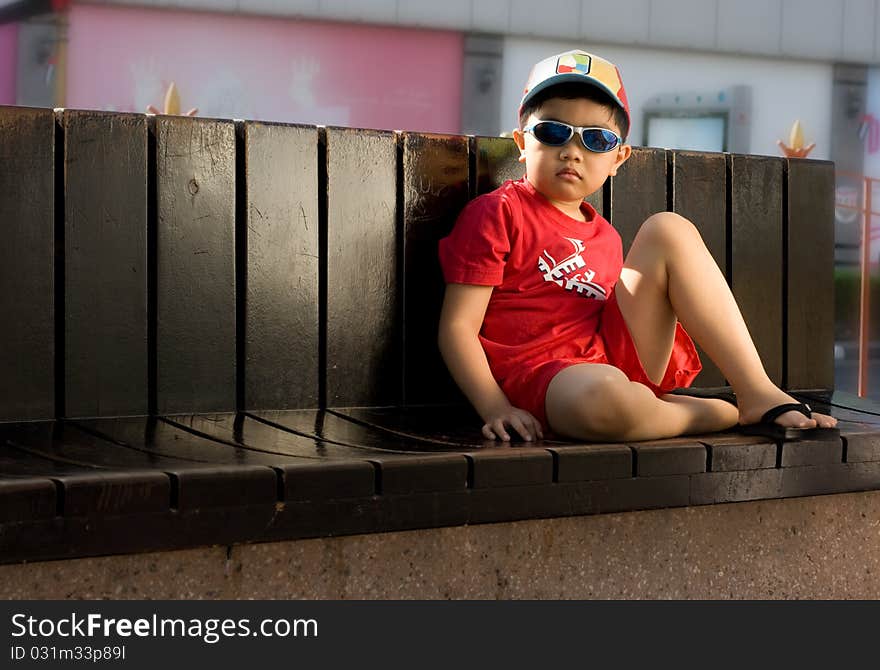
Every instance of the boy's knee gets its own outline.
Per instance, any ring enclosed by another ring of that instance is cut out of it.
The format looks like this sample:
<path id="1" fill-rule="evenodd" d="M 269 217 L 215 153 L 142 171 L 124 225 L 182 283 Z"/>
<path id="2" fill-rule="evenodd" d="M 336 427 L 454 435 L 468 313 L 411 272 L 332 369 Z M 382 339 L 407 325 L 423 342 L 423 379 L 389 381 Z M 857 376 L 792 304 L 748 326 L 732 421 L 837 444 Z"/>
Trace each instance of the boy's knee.
<path id="1" fill-rule="evenodd" d="M 601 439 L 619 439 L 630 432 L 638 423 L 640 419 L 633 407 L 632 384 L 620 371 L 598 377 L 594 382 L 583 388 L 578 397 L 572 400 L 578 421 L 592 434 Z"/>
<path id="2" fill-rule="evenodd" d="M 690 220 L 674 212 L 665 211 L 656 213 L 646 219 L 638 233 L 652 236 L 671 241 L 678 241 L 691 237 L 702 240 L 700 233 Z"/>

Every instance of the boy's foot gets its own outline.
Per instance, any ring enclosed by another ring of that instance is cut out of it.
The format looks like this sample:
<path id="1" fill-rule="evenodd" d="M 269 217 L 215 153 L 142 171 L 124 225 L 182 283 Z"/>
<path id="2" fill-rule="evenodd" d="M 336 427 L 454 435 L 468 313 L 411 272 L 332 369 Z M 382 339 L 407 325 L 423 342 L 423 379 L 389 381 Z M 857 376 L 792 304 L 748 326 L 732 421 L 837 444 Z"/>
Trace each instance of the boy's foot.
<path id="1" fill-rule="evenodd" d="M 665 394 L 661 399 L 689 410 L 690 414 L 687 428 L 684 434 L 693 434 L 710 433 L 728 429 L 735 425 L 737 420 L 737 409 L 730 401 L 722 400 L 717 398 L 699 397 L 683 394 Z"/>
<path id="2" fill-rule="evenodd" d="M 798 401 L 777 388 L 773 392 L 751 396 L 738 395 L 739 413 L 739 425 L 758 424 L 767 411 L 777 406 L 790 403 L 798 404 Z M 781 414 L 772 421 L 776 424 L 785 428 L 807 429 L 816 428 L 835 428 L 838 420 L 833 417 L 815 412 L 811 412 L 811 419 L 795 409 Z"/>

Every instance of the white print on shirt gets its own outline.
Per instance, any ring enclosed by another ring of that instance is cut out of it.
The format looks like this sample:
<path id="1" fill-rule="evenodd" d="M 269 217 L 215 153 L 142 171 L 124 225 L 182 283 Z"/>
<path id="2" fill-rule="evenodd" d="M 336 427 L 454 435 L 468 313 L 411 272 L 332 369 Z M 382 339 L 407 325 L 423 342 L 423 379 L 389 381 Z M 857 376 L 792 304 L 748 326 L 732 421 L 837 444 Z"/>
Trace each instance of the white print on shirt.
<path id="1" fill-rule="evenodd" d="M 570 238 L 566 238 L 574 248 L 574 253 L 558 263 L 545 249 L 542 256 L 538 257 L 538 268 L 543 274 L 544 281 L 553 282 L 567 290 L 573 290 L 584 297 L 602 300 L 606 300 L 606 292 L 604 288 L 593 281 L 596 272 L 588 268 L 582 273 L 577 271 L 587 267 L 582 255 L 585 248 L 581 240 Z M 552 265 L 548 264 L 547 258 Z"/>

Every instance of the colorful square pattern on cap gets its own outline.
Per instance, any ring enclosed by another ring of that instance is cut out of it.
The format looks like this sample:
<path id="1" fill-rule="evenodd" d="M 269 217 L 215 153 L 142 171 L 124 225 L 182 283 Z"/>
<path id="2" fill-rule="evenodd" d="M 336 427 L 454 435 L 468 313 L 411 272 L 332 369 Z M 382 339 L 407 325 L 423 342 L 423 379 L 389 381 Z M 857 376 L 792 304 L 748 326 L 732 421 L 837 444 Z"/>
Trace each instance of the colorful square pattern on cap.
<path id="1" fill-rule="evenodd" d="M 556 72 L 561 74 L 575 72 L 583 74 L 590 74 L 591 58 L 588 54 L 573 54 L 569 53 L 560 57 L 557 64 Z"/>

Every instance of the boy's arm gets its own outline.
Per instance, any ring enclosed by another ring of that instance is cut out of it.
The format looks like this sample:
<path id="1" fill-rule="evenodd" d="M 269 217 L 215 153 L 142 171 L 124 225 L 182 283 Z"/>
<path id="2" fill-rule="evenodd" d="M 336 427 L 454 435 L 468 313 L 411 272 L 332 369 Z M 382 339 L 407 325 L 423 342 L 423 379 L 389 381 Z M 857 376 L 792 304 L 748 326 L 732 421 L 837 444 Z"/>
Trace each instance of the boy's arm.
<path id="1" fill-rule="evenodd" d="M 440 320 L 438 342 L 441 353 L 454 379 L 485 423 L 481 432 L 488 439 L 510 440 L 506 426 L 510 426 L 526 441 L 543 437 L 540 424 L 529 412 L 512 406 L 492 375 L 486 356 L 478 337 L 493 288 L 489 286 L 458 284 L 447 284 Z"/>

